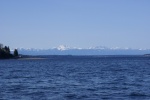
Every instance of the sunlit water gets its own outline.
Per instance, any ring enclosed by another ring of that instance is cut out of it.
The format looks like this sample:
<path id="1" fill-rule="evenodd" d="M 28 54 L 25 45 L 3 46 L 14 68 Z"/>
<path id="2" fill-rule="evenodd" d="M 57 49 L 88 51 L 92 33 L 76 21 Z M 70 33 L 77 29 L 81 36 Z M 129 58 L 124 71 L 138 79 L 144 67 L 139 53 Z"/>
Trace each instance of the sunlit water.
<path id="1" fill-rule="evenodd" d="M 128 56 L 130 57 L 124 56 L 94 56 L 50 56 L 45 59 L 40 59 L 34 60 L 36 59 L 24 60 L 0 60 L 0 100 L 150 100 L 150 57 L 134 56 Z"/>

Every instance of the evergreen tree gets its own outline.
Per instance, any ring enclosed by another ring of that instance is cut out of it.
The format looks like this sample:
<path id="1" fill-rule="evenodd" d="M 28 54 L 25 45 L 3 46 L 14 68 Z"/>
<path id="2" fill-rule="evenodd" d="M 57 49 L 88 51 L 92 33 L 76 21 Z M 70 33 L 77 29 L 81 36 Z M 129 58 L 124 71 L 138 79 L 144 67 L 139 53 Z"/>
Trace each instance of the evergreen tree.
<path id="1" fill-rule="evenodd" d="M 2 46 L 4 45 L 0 43 L 0 59 L 10 59 L 8 58 L 18 57 L 18 50 L 16 49 L 14 50 L 14 54 L 15 55 L 11 54 L 9 46 Z"/>
<path id="2" fill-rule="evenodd" d="M 14 51 L 14 56 L 17 57 L 18 55 L 18 50 L 16 48 Z"/>
<path id="3" fill-rule="evenodd" d="M 6 46 L 5 45 L 4 50 L 7 54 L 10 54 L 10 50 L 8 45 L 8 47 Z"/>
<path id="4" fill-rule="evenodd" d="M 8 49 L 7 51 L 10 55 L 10 49 L 8 45 Z"/>

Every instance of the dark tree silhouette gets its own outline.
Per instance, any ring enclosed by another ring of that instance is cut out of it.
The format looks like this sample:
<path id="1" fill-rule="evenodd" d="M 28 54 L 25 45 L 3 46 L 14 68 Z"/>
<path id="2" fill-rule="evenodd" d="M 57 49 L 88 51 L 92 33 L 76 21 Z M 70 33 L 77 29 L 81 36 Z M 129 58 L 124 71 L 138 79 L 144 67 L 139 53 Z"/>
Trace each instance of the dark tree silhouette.
<path id="1" fill-rule="evenodd" d="M 5 45 L 4 49 L 6 53 L 10 54 L 10 50 L 8 45 L 8 47 L 6 46 Z"/>
<path id="2" fill-rule="evenodd" d="M 7 51 L 10 55 L 10 49 L 8 45 L 8 49 Z"/>
<path id="3" fill-rule="evenodd" d="M 11 54 L 9 46 L 2 46 L 4 45 L 0 43 L 0 59 L 5 59 L 12 58 L 15 57 Z M 18 56 L 18 52 L 17 49 L 13 51 L 15 51 L 15 56 L 17 57 Z"/>
<path id="4" fill-rule="evenodd" d="M 18 57 L 18 50 L 16 48 L 14 51 L 14 56 L 17 57 Z"/>

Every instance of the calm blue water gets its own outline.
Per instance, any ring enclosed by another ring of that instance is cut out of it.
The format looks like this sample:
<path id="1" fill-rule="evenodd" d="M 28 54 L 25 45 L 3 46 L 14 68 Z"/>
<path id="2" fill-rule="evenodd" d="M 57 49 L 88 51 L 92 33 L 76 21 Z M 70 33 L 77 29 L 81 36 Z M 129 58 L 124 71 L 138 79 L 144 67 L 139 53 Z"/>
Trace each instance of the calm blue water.
<path id="1" fill-rule="evenodd" d="M 32 60 L 0 60 L 0 100 L 150 100 L 150 57 L 134 56 L 93 56 L 50 56 L 46 59 Z"/>

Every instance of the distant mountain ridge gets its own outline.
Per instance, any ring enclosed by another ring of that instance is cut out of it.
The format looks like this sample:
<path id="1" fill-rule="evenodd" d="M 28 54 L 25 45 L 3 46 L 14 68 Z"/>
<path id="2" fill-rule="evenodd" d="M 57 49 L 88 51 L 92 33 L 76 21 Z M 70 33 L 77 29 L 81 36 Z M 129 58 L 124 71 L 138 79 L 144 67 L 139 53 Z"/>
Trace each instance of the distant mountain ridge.
<path id="1" fill-rule="evenodd" d="M 49 49 L 38 49 L 30 48 L 26 49 L 22 48 L 18 48 L 18 52 L 19 50 L 20 54 L 29 55 L 139 55 L 148 54 L 150 53 L 150 49 L 139 49 L 123 48 L 116 47 L 114 48 L 108 48 L 103 46 L 91 47 L 87 48 L 83 48 L 71 47 L 63 45 L 58 46 L 60 47 L 56 47 Z"/>

